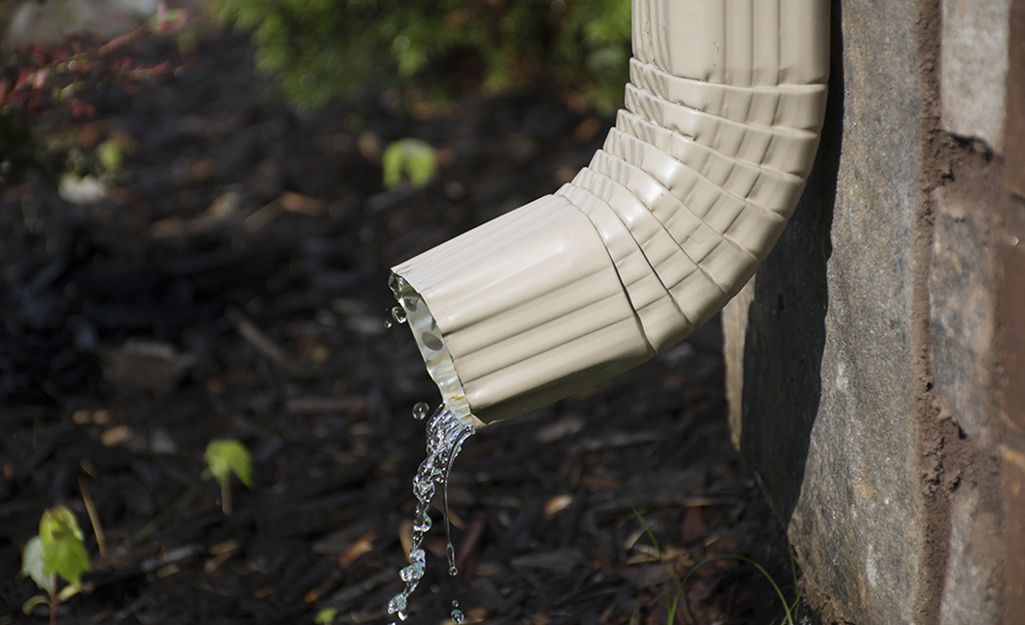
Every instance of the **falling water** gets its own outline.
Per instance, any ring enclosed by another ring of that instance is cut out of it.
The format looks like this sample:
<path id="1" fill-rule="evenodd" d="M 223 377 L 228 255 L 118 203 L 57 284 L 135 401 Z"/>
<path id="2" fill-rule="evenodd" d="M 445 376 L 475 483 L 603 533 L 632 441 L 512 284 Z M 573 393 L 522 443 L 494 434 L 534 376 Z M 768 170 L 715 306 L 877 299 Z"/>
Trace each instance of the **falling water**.
<path id="1" fill-rule="evenodd" d="M 455 551 L 452 544 L 449 520 L 447 484 L 453 461 L 458 454 L 464 441 L 475 431 L 470 420 L 456 416 L 443 404 L 432 414 L 427 427 L 427 457 L 420 466 L 413 482 L 413 489 L 417 502 L 415 508 L 411 547 L 409 557 L 410 564 L 400 571 L 400 579 L 406 584 L 404 589 L 389 601 L 388 612 L 403 620 L 408 617 L 407 602 L 424 574 L 425 552 L 421 547 L 424 536 L 433 524 L 427 509 L 439 485 L 442 489 L 444 522 L 447 543 L 446 550 L 450 576 L 458 573 L 455 563 Z M 414 407 L 413 417 L 422 420 L 430 408 L 422 401 Z M 454 603 L 451 615 L 453 622 L 461 623 L 464 615 L 458 608 L 458 603 Z"/>

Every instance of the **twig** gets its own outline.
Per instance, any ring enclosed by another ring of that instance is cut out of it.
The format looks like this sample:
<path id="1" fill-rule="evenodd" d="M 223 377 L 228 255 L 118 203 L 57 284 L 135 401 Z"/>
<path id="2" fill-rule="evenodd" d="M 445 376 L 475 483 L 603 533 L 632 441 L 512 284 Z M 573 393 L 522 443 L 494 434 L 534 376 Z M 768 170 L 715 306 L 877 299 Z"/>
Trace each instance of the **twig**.
<path id="1" fill-rule="evenodd" d="M 230 483 L 230 476 L 226 475 L 223 479 L 219 480 L 221 491 L 221 505 L 222 511 L 225 516 L 232 516 L 232 510 L 231 494 Z"/>
<path id="2" fill-rule="evenodd" d="M 83 500 L 97 541 L 97 546 L 101 556 L 106 556 L 107 548 L 104 530 L 88 485 L 86 481 L 80 476 L 78 481 Z"/>
<path id="3" fill-rule="evenodd" d="M 299 363 L 294 362 L 278 344 L 268 336 L 251 320 L 236 308 L 230 307 L 226 310 L 227 316 L 241 336 L 247 340 L 258 352 L 279 366 L 292 376 L 301 377 L 311 375 L 315 371 L 310 367 L 306 367 Z"/>
<path id="4" fill-rule="evenodd" d="M 49 606 L 49 619 L 50 625 L 56 625 L 57 621 L 57 611 L 59 604 L 59 595 L 57 591 L 58 579 L 58 574 L 54 572 L 51 577 L 51 588 Z"/>

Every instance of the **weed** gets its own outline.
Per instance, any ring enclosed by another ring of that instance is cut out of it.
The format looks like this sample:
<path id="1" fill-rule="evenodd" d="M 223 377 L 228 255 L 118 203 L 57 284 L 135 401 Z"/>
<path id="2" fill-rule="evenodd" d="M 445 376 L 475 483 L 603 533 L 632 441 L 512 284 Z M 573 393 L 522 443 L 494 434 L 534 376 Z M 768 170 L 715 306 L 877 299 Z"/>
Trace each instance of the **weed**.
<path id="1" fill-rule="evenodd" d="M 90 570 L 89 558 L 84 546 L 84 536 L 73 513 L 67 507 L 59 506 L 44 511 L 39 526 L 39 534 L 26 543 L 23 553 L 22 573 L 32 578 L 40 589 L 46 591 L 47 596 L 35 595 L 23 604 L 23 612 L 28 615 L 37 605 L 49 603 L 51 625 L 56 623 L 57 610 L 61 601 L 65 601 L 81 591 L 81 575 Z M 57 590 L 60 578 L 68 584 L 65 588 Z"/>
<path id="2" fill-rule="evenodd" d="M 203 475 L 204 479 L 212 477 L 218 481 L 221 491 L 221 504 L 223 513 L 227 516 L 232 515 L 232 509 L 230 483 L 230 478 L 233 473 L 247 488 L 251 487 L 251 458 L 249 452 L 241 442 L 235 439 L 214 439 L 208 445 L 203 456 L 209 466 Z"/>
<path id="3" fill-rule="evenodd" d="M 333 623 L 339 611 L 337 608 L 331 607 L 325 607 L 318 611 L 314 618 L 314 623 L 320 625 L 329 625 Z"/>

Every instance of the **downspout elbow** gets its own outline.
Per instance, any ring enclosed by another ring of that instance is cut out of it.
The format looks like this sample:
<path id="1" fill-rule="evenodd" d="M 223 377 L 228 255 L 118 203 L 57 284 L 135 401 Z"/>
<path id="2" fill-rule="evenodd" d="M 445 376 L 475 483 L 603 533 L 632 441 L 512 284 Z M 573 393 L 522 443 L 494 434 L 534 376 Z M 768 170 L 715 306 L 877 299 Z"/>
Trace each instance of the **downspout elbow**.
<path id="1" fill-rule="evenodd" d="M 390 287 L 404 310 L 425 364 L 450 410 L 482 426 L 521 414 L 608 379 L 674 346 L 714 315 L 741 289 L 771 249 L 796 206 L 814 158 L 824 114 L 828 60 L 828 4 L 821 0 L 754 3 L 751 11 L 726 12 L 726 0 L 701 0 L 695 10 L 684 11 L 682 0 L 635 0 L 633 14 L 633 58 L 625 108 L 589 166 L 556 192 L 495 219 L 394 267 Z"/>

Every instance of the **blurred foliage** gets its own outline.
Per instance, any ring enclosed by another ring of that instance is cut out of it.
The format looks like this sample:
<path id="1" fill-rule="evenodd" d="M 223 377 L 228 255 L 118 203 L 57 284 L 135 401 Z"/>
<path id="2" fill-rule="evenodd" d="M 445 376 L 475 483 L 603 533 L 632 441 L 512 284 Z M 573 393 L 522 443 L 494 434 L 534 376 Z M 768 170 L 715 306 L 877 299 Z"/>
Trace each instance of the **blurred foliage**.
<path id="1" fill-rule="evenodd" d="M 100 91 L 119 90 L 132 94 L 152 80 L 182 74 L 195 60 L 184 56 L 154 64 L 145 60 L 144 41 L 154 35 L 175 37 L 179 51 L 193 45 L 199 27 L 188 29 L 188 14 L 183 10 L 161 11 L 142 26 L 101 43 L 78 35 L 67 35 L 63 45 L 47 49 L 34 45 L 5 51 L 0 57 L 0 188 L 17 184 L 30 172 L 39 172 L 47 182 L 56 185 L 63 171 L 80 176 L 93 172 L 102 174 L 110 181 L 116 179 L 123 163 L 123 155 L 131 149 L 130 138 L 125 135 L 101 144 L 94 156 L 91 145 L 83 151 L 75 149 L 77 137 L 34 137 L 30 129 L 37 118 L 47 111 L 60 111 L 74 119 L 87 119 L 96 116 L 96 108 L 82 95 Z"/>
<path id="2" fill-rule="evenodd" d="M 411 185 L 416 189 L 421 189 L 427 186 L 433 178 L 438 166 L 436 152 L 428 143 L 417 139 L 406 138 L 390 143 L 382 156 L 383 180 L 385 188 L 392 189 L 400 185 L 403 179 L 408 179 Z"/>
<path id="3" fill-rule="evenodd" d="M 208 0 L 219 19 L 244 32 L 250 32 L 257 47 L 257 68 L 276 77 L 285 95 L 317 108 L 336 96 L 350 94 L 369 81 L 384 80 L 417 84 L 431 97 L 444 98 L 458 90 L 477 89 L 486 93 L 504 92 L 545 82 L 558 89 L 581 95 L 588 104 L 605 113 L 619 105 L 628 73 L 630 34 L 630 0 L 333 0 Z"/>

